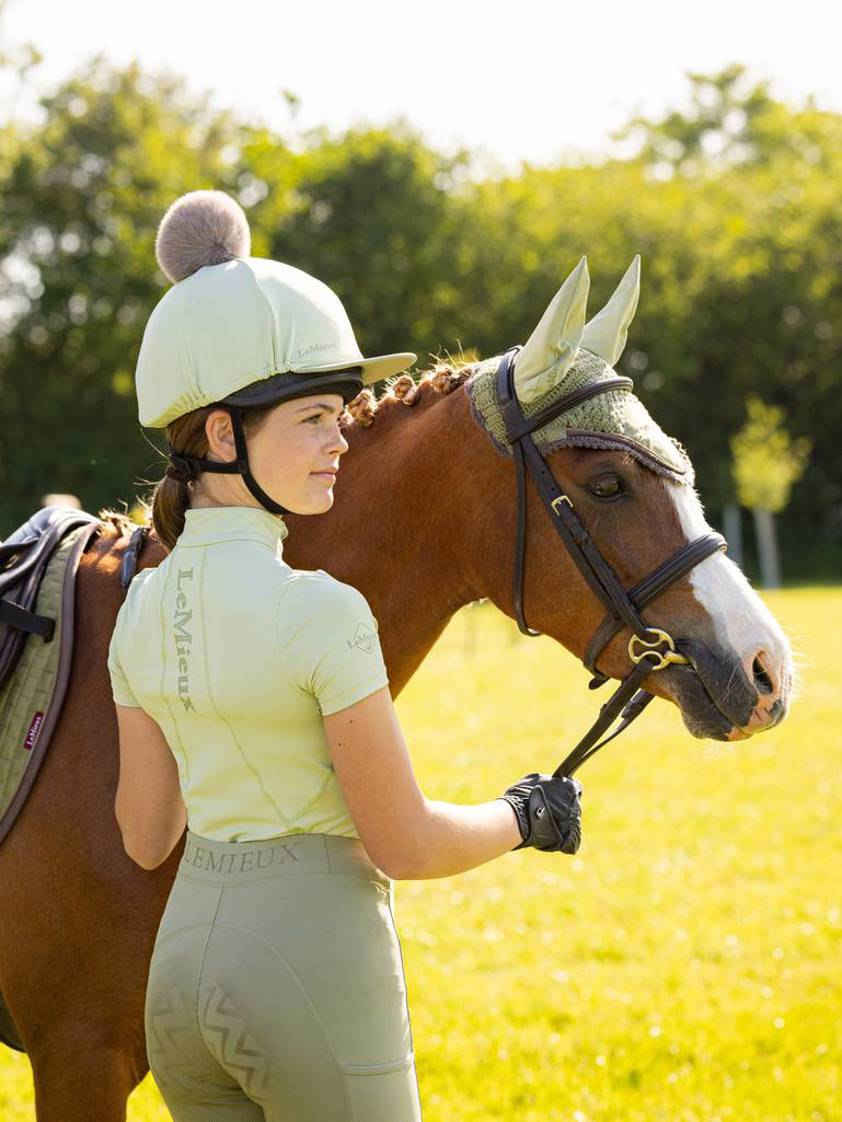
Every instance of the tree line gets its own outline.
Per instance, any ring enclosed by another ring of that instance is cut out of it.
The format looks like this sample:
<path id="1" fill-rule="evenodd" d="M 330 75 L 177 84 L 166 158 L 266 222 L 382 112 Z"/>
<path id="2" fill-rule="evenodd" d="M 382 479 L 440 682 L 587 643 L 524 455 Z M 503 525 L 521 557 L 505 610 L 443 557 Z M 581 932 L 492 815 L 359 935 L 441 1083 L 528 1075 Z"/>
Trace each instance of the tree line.
<path id="1" fill-rule="evenodd" d="M 168 204 L 186 190 L 212 186 L 238 197 L 250 219 L 253 254 L 285 260 L 325 280 L 343 299 L 364 352 L 416 351 L 421 371 L 437 357 L 463 359 L 493 354 L 524 340 L 580 254 L 589 254 L 594 311 L 607 299 L 634 253 L 643 255 L 642 297 L 618 371 L 630 375 L 652 415 L 689 450 L 710 521 L 720 527 L 728 505 L 752 503 L 752 475 L 763 494 L 780 458 L 755 456 L 736 470 L 734 458 L 759 402 L 776 417 L 783 446 L 799 449 L 798 471 L 786 465 L 781 540 L 784 573 L 790 579 L 834 577 L 842 561 L 842 460 L 837 451 L 842 422 L 842 114 L 783 103 L 736 63 L 714 75 L 689 74 L 688 104 L 657 119 L 634 118 L 618 135 L 635 154 L 551 167 L 525 164 L 514 174 L 483 165 L 468 148 L 445 156 L 400 117 L 383 127 L 355 126 L 335 136 L 324 128 L 278 132 L 212 108 L 175 77 L 147 74 L 136 64 L 117 69 L 98 55 L 42 98 L 38 124 L 6 120 L 0 134 L 0 539 L 33 511 L 46 491 L 74 492 L 87 510 L 127 500 L 161 474 L 160 439 L 138 427 L 132 373 L 145 320 L 168 284 L 153 259 L 156 227 Z M 0 51 L 0 69 L 16 66 L 23 82 L 29 69 Z"/>

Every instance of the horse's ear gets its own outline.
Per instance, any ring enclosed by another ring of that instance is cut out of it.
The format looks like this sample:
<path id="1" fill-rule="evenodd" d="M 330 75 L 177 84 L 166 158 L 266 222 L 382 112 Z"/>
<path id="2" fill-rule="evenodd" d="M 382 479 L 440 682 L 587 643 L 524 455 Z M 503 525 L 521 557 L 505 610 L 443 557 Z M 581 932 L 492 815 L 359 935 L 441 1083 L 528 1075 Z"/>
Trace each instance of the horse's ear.
<path id="1" fill-rule="evenodd" d="M 524 346 L 517 354 L 515 360 L 514 381 L 517 397 L 523 405 L 543 396 L 562 381 L 573 362 L 584 329 L 589 282 L 587 260 L 584 255 L 562 285 Z"/>
<path id="2" fill-rule="evenodd" d="M 603 358 L 612 367 L 620 357 L 627 341 L 628 329 L 636 310 L 640 288 L 640 254 L 634 258 L 611 298 L 601 311 L 588 322 L 582 334 L 580 345 Z"/>

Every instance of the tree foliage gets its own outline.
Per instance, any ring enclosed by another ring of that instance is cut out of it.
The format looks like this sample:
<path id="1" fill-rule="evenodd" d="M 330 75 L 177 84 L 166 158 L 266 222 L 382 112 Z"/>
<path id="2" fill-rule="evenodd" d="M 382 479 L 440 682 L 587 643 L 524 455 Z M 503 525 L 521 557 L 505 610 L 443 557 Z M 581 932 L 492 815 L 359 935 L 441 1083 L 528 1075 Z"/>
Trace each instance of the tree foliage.
<path id="1" fill-rule="evenodd" d="M 588 253 L 592 278 L 591 314 L 599 310 L 635 252 L 644 258 L 641 300 L 620 369 L 631 376 L 654 417 L 689 448 L 710 516 L 735 497 L 730 440 L 741 429 L 751 394 L 780 411 L 788 433 L 812 440 L 812 456 L 792 490 L 791 515 L 784 522 L 784 552 L 806 536 L 830 567 L 842 554 L 842 464 L 836 451 L 842 420 L 840 337 L 842 318 L 842 117 L 807 105 L 787 106 L 737 64 L 712 75 L 690 74 L 690 104 L 657 120 L 631 120 L 624 134 L 639 141 L 635 156 L 575 166 L 524 167 L 516 174 L 482 174 L 469 150 L 444 157 L 401 118 L 381 127 L 356 126 L 337 136 L 320 127 L 302 135 L 295 130 L 296 95 L 284 92 L 293 123 L 285 135 L 211 109 L 175 76 L 112 67 L 99 55 L 42 99 L 42 121 L 32 126 L 9 120 L 0 133 L 0 534 L 26 518 L 46 490 L 75 491 L 87 508 L 131 497 L 143 480 L 160 475 L 160 460 L 137 425 L 133 372 L 144 323 L 167 285 L 153 258 L 156 227 L 168 204 L 183 191 L 212 186 L 237 196 L 250 217 L 253 253 L 288 261 L 326 280 L 345 302 L 364 352 L 415 350 L 423 367 L 435 356 L 497 353 L 525 339 L 580 254 Z"/>
<path id="2" fill-rule="evenodd" d="M 734 478 L 739 502 L 748 509 L 761 509 L 776 513 L 784 509 L 788 503 L 792 486 L 802 474 L 810 452 L 811 443 L 805 436 L 792 441 L 783 424 L 783 410 L 779 407 L 765 405 L 759 398 L 752 396 L 747 401 L 747 418 L 743 426 L 731 439 Z"/>

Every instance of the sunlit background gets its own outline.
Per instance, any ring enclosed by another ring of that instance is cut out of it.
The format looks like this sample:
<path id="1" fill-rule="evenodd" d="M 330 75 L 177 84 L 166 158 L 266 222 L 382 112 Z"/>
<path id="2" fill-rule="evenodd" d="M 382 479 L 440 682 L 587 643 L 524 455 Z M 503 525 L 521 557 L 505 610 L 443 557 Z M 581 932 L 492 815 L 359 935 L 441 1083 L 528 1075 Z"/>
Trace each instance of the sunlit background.
<path id="1" fill-rule="evenodd" d="M 640 304 L 618 367 L 664 429 L 688 448 L 707 515 L 794 640 L 803 681 L 793 714 L 779 729 L 727 750 L 690 739 L 675 710 L 660 702 L 584 772 L 588 813 L 583 850 L 571 863 L 528 852 L 451 879 L 397 886 L 425 1122 L 556 1122 L 841 1122 L 839 961 L 842 869 L 838 646 L 842 610 L 842 78 L 839 9 L 810 0 L 788 8 L 757 3 L 544 5 L 530 0 L 501 9 L 470 3 L 240 3 L 217 8 L 193 2 L 0 1 L 0 541 L 44 503 L 124 508 L 140 519 L 139 499 L 163 473 L 160 435 L 139 430 L 132 374 L 145 321 L 168 284 L 154 262 L 154 235 L 165 208 L 184 191 L 209 186 L 230 192 L 248 212 L 254 254 L 291 262 L 325 280 L 343 298 L 364 353 L 418 352 L 417 370 L 497 354 L 525 338 L 580 255 L 589 255 L 592 313 L 607 299 L 635 252 L 644 263 Z M 430 798 L 479 803 L 528 770 L 551 770 L 596 714 L 583 670 L 550 640 L 527 640 L 487 602 L 460 611 L 397 704 L 421 782 Z M 0 1046 L 0 1120 L 35 1118 L 29 1059 Z M 163 1122 L 168 1116 L 149 1077 L 130 1099 L 131 1122 Z"/>
<path id="2" fill-rule="evenodd" d="M 364 0 L 351 4 L 331 0 L 310 4 L 255 0 L 214 8 L 194 0 L 150 0 L 134 7 L 98 0 L 66 5 L 53 0 L 6 0 L 5 37 L 34 43 L 45 56 L 16 109 L 22 110 L 37 89 L 48 89 L 99 49 L 119 67 L 136 57 L 147 70 L 166 68 L 186 78 L 193 91 L 210 93 L 214 105 L 235 110 L 240 118 L 286 131 L 292 118 L 285 90 L 298 99 L 293 118 L 300 129 L 323 126 L 339 131 L 362 119 L 379 125 L 403 113 L 434 146 L 444 151 L 464 145 L 513 170 L 522 161 L 551 165 L 576 154 L 595 156 L 617 151 L 610 136 L 633 115 L 658 115 L 688 103 L 686 72 L 711 73 L 736 60 L 758 77 L 768 79 L 776 96 L 795 104 L 812 97 L 821 109 L 842 110 L 842 76 L 838 47 L 842 16 L 836 6 L 814 0 L 791 6 L 721 0 L 691 7 L 662 0 L 556 5 L 530 0 L 499 10 L 463 0 L 432 0 L 416 5 Z"/>

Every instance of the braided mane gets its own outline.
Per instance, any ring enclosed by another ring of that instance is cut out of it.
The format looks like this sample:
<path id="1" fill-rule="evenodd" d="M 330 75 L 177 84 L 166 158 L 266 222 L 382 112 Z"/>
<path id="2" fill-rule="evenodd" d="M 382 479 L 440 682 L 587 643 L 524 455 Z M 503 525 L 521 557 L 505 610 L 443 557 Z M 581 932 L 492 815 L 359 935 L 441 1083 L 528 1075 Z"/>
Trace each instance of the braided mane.
<path id="1" fill-rule="evenodd" d="M 371 390 L 366 386 L 345 408 L 351 419 L 343 426 L 347 428 L 356 425 L 368 428 L 381 412 L 394 410 L 399 403 L 405 406 L 411 406 L 427 399 L 430 394 L 447 395 L 468 379 L 476 370 L 478 362 L 456 364 L 437 361 L 433 367 L 423 373 L 417 381 L 408 373 L 399 374 L 389 381 L 378 399 Z"/>

